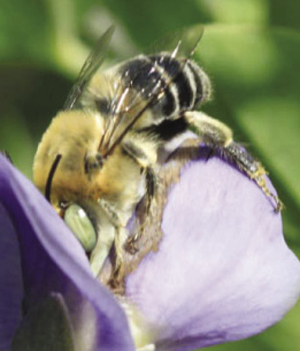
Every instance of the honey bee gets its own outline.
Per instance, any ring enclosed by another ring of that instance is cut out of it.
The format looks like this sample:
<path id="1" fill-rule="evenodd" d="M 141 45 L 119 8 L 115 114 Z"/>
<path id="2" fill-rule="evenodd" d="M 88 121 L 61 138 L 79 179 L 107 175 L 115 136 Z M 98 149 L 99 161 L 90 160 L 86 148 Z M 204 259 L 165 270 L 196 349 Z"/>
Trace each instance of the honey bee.
<path id="1" fill-rule="evenodd" d="M 126 227 L 140 201 L 146 198 L 149 205 L 155 193 L 159 163 L 159 153 L 167 143 L 190 130 L 196 135 L 199 141 L 215 149 L 221 150 L 223 155 L 233 161 L 247 176 L 255 181 L 267 197 L 274 199 L 277 212 L 282 206 L 278 197 L 271 193 L 264 180 L 265 168 L 233 140 L 232 130 L 223 123 L 197 110 L 204 103 L 210 99 L 212 89 L 209 77 L 198 64 L 191 59 L 195 46 L 190 51 L 188 55 L 181 56 L 181 39 L 172 51 L 149 55 L 140 55 L 103 71 L 98 70 L 104 58 L 115 28 L 111 27 L 103 35 L 85 63 L 62 111 L 58 113 L 45 133 L 38 147 L 33 166 L 34 182 L 45 195 L 79 240 L 89 257 L 92 271 L 97 276 L 101 270 L 105 261 L 113 248 L 117 258 L 117 267 L 123 266 L 121 252 L 128 238 Z"/>

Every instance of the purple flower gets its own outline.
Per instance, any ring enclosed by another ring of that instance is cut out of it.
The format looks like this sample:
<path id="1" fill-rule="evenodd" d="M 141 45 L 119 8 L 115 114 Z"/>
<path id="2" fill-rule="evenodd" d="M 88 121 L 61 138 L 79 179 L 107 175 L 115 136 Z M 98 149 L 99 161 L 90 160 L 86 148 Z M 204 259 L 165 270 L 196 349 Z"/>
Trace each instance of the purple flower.
<path id="1" fill-rule="evenodd" d="M 300 291 L 300 266 L 298 260 L 285 244 L 282 232 L 281 215 L 275 213 L 270 202 L 253 182 L 219 158 L 213 157 L 207 161 L 205 148 L 200 159 L 190 162 L 182 168 L 179 182 L 172 187 L 163 211 L 162 226 L 163 237 L 156 252 L 149 252 L 142 260 L 137 269 L 126 277 L 125 296 L 118 300 L 92 276 L 87 257 L 76 239 L 32 184 L 0 155 L 0 223 L 1 227 L 0 248 L 0 350 L 7 350 L 20 322 L 22 327 L 15 336 L 15 345 L 30 338 L 31 331 L 38 327 L 38 334 L 47 334 L 47 330 L 56 327 L 61 338 L 53 341 L 67 347 L 60 350 L 71 350 L 74 343 L 81 350 L 135 350 L 134 341 L 139 345 L 146 343 L 154 344 L 156 350 L 189 350 L 248 337 L 258 333 L 278 321 L 297 301 Z M 53 315 L 53 323 L 43 315 Z M 168 172 L 174 166 L 170 162 Z M 25 318 L 20 314 L 23 308 Z"/>

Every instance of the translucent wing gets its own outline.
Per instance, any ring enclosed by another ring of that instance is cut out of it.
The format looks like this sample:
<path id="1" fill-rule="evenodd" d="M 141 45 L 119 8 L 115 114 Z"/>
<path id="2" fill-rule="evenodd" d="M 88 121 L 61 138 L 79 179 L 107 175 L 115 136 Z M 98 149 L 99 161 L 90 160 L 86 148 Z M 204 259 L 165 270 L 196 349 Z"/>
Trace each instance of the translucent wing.
<path id="1" fill-rule="evenodd" d="M 152 55 L 163 52 L 167 52 L 172 54 L 176 57 L 185 57 L 189 58 L 193 56 L 194 52 L 198 45 L 203 35 L 204 31 L 204 26 L 199 25 L 190 30 L 184 30 L 169 34 L 160 39 L 152 44 L 145 52 L 148 55 Z"/>
<path id="2" fill-rule="evenodd" d="M 92 77 L 99 68 L 103 62 L 106 56 L 108 50 L 109 44 L 116 27 L 112 26 L 107 29 L 107 30 L 99 39 L 95 48 L 90 54 L 86 60 L 80 72 L 78 77 L 69 94 L 63 108 L 66 110 L 76 108 L 78 102 L 84 90 L 90 81 Z"/>

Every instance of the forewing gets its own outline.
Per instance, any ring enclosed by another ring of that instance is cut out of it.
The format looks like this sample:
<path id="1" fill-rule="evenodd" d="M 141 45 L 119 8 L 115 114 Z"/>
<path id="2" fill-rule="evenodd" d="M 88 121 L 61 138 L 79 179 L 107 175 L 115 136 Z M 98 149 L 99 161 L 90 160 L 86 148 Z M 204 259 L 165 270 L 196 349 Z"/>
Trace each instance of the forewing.
<path id="1" fill-rule="evenodd" d="M 94 49 L 90 54 L 86 60 L 81 70 L 77 79 L 70 92 L 64 105 L 65 110 L 77 108 L 77 104 L 81 97 L 83 92 L 93 76 L 99 68 L 103 62 L 106 56 L 108 50 L 109 44 L 115 29 L 115 27 L 111 25 L 106 31 L 99 39 Z"/>
<path id="2" fill-rule="evenodd" d="M 183 30 L 167 35 L 153 43 L 145 53 L 148 55 L 153 55 L 158 54 L 162 52 L 167 52 L 175 57 L 184 57 L 189 58 L 192 56 L 202 37 L 204 32 L 204 26 L 199 25 L 190 30 Z"/>

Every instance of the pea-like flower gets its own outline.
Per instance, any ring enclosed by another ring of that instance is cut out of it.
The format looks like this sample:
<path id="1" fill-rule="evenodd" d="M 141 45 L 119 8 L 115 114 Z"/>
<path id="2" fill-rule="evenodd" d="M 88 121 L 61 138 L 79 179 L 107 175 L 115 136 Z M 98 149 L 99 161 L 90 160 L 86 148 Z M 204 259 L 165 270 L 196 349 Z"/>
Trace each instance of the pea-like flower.
<path id="1" fill-rule="evenodd" d="M 275 212 L 271 202 L 253 182 L 233 167 L 217 157 L 209 157 L 204 147 L 198 157 L 179 168 L 178 181 L 168 184 L 166 200 L 161 207 L 161 219 L 156 223 L 150 223 L 146 229 L 148 236 L 158 230 L 163 233 L 155 250 L 149 250 L 124 277 L 124 288 L 122 292 L 113 292 L 92 275 L 87 255 L 75 237 L 36 188 L 4 158 L 0 155 L 0 350 L 24 351 L 28 350 L 131 351 L 135 350 L 184 351 L 244 338 L 259 333 L 278 321 L 296 302 L 300 293 L 300 263 L 285 243 L 282 232 L 281 215 Z M 170 173 L 175 162 L 171 160 L 167 166 L 165 174 Z"/>

